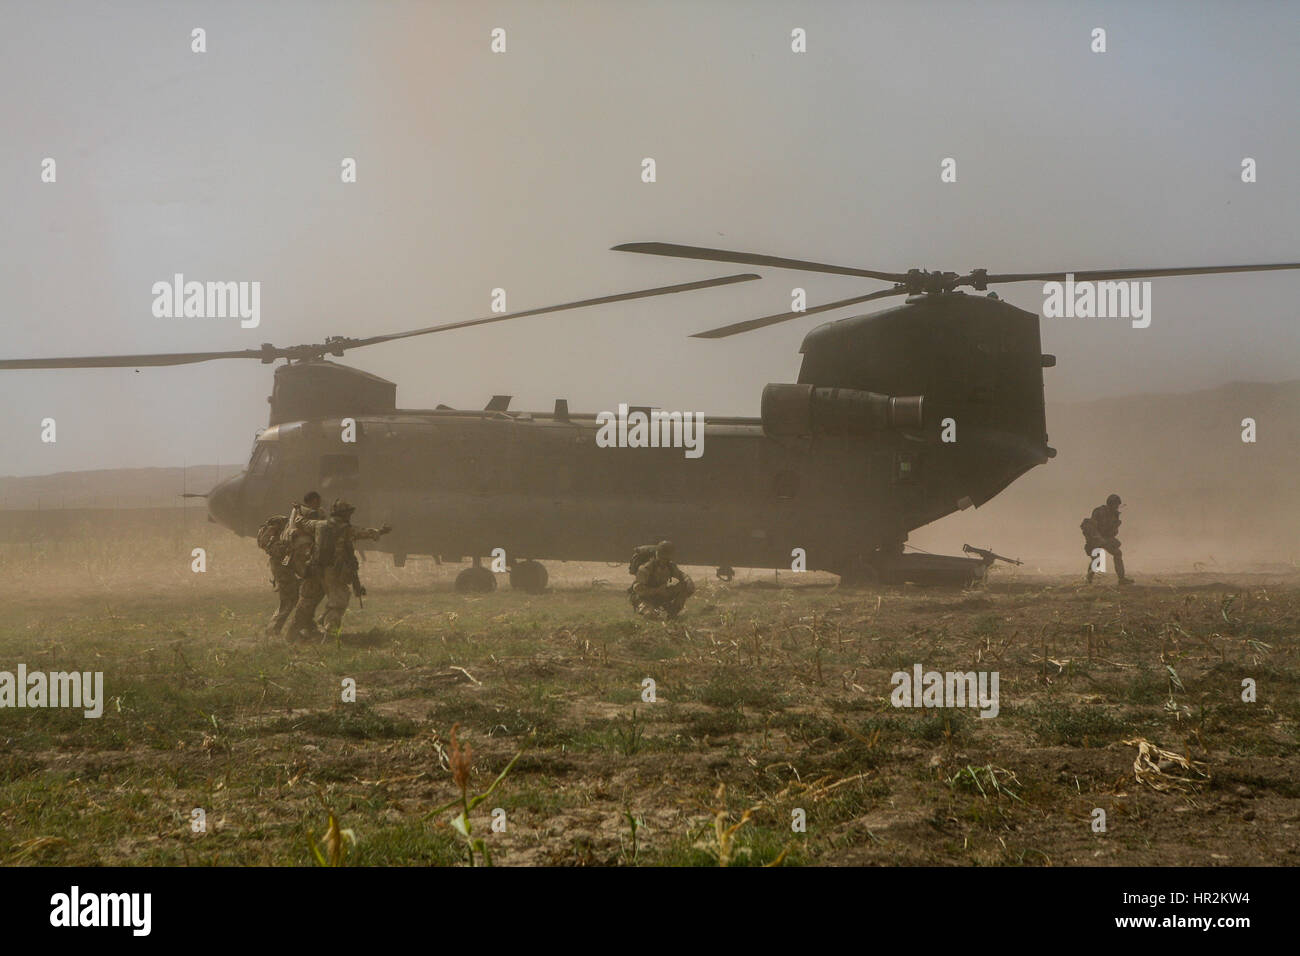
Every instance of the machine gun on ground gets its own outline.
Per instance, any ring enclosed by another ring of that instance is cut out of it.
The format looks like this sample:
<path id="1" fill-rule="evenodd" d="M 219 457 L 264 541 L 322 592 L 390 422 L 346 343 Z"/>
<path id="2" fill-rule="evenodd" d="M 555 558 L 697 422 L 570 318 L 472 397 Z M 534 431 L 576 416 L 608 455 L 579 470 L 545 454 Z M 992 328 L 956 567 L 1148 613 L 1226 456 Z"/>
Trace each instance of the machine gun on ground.
<path id="1" fill-rule="evenodd" d="M 963 544 L 963 552 L 969 554 L 973 554 L 977 555 L 982 559 L 986 566 L 991 566 L 995 561 L 1000 560 L 1013 565 L 1020 566 L 1024 563 L 1020 560 L 1008 558 L 995 553 L 990 550 L 973 547 L 967 544 Z"/>

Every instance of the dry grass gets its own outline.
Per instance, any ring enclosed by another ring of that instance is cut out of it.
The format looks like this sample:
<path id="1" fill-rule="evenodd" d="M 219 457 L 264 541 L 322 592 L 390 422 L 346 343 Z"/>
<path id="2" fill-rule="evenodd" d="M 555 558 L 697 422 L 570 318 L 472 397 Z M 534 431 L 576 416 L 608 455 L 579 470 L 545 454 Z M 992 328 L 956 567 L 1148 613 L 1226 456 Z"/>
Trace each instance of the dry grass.
<path id="1" fill-rule="evenodd" d="M 342 646 L 292 646 L 260 637 L 273 602 L 255 546 L 203 525 L 207 538 L 138 529 L 139 538 L 61 540 L 28 563 L 12 543 L 0 548 L 4 568 L 32 582 L 0 624 L 0 668 L 103 670 L 108 701 L 100 721 L 62 710 L 0 710 L 0 861 L 12 864 L 307 864 L 319 857 L 351 865 L 493 862 L 499 865 L 762 865 L 916 863 L 1007 865 L 1295 863 L 1300 852 L 1300 585 L 1284 578 L 1183 579 L 1125 591 L 1055 579 L 997 577 L 985 591 L 947 592 L 907 587 L 848 593 L 820 583 L 776 589 L 706 580 L 680 621 L 666 626 L 633 618 L 622 595 L 623 568 L 553 566 L 551 593 L 460 597 L 449 588 L 456 569 L 417 562 L 398 572 L 373 560 L 362 571 L 374 599 L 347 617 Z M 918 663 L 935 670 L 998 669 L 1002 711 L 991 720 L 968 710 L 898 710 L 890 706 L 891 674 Z M 1134 779 L 1132 739 L 1161 741 L 1154 768 L 1179 755 L 1205 763 L 1209 776 L 1192 792 L 1158 792 Z M 491 793 L 475 817 L 432 812 Z M 189 548 L 210 544 L 208 574 L 190 574 Z M 1106 809 L 1110 829 L 1097 835 L 1088 824 L 1094 808 Z M 189 831 L 192 808 L 206 809 L 207 833 Z M 340 701 L 342 679 L 357 680 L 357 703 Z M 1258 683 L 1258 702 L 1241 701 L 1244 678 Z M 644 678 L 656 680 L 657 702 L 641 699 Z M 807 832 L 791 829 L 795 810 L 803 810 Z M 483 813 L 504 810 L 503 833 Z M 456 749 L 443 735 L 458 723 Z"/>

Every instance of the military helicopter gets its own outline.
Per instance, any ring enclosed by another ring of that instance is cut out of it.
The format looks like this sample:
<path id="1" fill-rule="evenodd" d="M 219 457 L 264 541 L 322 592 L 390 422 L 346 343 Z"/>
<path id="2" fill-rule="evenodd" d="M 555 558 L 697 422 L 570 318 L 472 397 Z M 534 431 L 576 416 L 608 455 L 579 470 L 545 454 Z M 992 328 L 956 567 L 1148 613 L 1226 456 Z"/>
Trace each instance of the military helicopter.
<path id="1" fill-rule="evenodd" d="M 544 591 L 549 573 L 538 559 L 620 561 L 640 542 L 672 537 L 683 561 L 714 566 L 726 581 L 738 566 L 832 571 L 848 582 L 964 583 L 981 578 L 993 555 L 969 558 L 902 553 L 909 532 L 956 511 L 986 503 L 1020 476 L 1056 455 L 1047 442 L 1042 371 L 1056 361 L 1041 352 L 1038 316 L 981 293 L 994 283 L 1065 280 L 1066 273 L 888 272 L 652 241 L 615 246 L 614 250 L 871 278 L 893 285 L 864 295 L 714 328 L 696 337 L 720 338 L 886 297 L 907 296 L 902 306 L 823 324 L 804 337 L 798 382 L 765 387 L 758 418 L 712 418 L 704 425 L 701 457 L 687 457 L 680 447 L 610 447 L 600 441 L 604 415 L 572 413 L 562 397 L 549 412 L 511 412 L 509 395 L 495 395 L 483 410 L 398 408 L 395 383 L 325 359 L 354 349 L 486 323 L 758 279 L 752 272 L 365 338 L 331 337 L 319 344 L 234 351 L 0 361 L 0 370 L 178 365 L 232 357 L 286 362 L 275 369 L 268 427 L 258 434 L 247 468 L 208 492 L 209 519 L 245 537 L 308 486 L 354 501 L 362 518 L 384 520 L 395 530 L 378 544 L 401 567 L 410 554 L 473 563 L 455 579 L 458 591 L 490 591 L 497 578 L 480 560 L 504 555 L 512 588 Z M 1076 281 L 1295 269 L 1300 263 L 1184 268 L 1073 272 Z M 957 423 L 959 441 L 942 441 L 944 422 Z"/>

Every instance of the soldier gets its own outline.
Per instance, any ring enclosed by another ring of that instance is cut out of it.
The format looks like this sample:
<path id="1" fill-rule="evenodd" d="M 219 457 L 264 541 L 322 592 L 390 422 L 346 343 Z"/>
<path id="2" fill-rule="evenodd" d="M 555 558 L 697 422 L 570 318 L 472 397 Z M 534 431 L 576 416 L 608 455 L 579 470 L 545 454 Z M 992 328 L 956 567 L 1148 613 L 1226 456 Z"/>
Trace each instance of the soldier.
<path id="1" fill-rule="evenodd" d="M 309 491 L 300 503 L 294 504 L 275 545 L 271 551 L 271 568 L 273 580 L 280 599 L 279 606 L 266 630 L 267 636 L 278 636 L 285 622 L 294 611 L 300 596 L 301 583 L 305 576 L 311 548 L 312 536 L 305 522 L 324 518 L 320 495 L 314 491 Z"/>
<path id="2" fill-rule="evenodd" d="M 1120 525 L 1119 508 L 1122 502 L 1118 495 L 1112 493 L 1106 500 L 1105 504 L 1094 509 L 1090 517 L 1085 519 L 1080 526 L 1085 538 L 1084 549 L 1089 559 L 1086 581 L 1092 583 L 1094 576 L 1093 566 L 1094 552 L 1098 549 L 1103 549 L 1112 555 L 1119 585 L 1131 584 L 1131 579 L 1126 577 L 1121 548 L 1121 542 L 1116 537 Z"/>
<path id="3" fill-rule="evenodd" d="M 324 596 L 326 609 L 319 622 L 325 629 L 325 633 L 334 632 L 337 636 L 352 593 L 361 598 L 366 593 L 360 582 L 354 542 L 360 540 L 377 540 L 392 529 L 387 524 L 380 528 L 355 528 L 350 523 L 350 516 L 356 509 L 343 499 L 337 499 L 332 506 L 329 519 L 307 522 L 315 538 L 307 575 L 304 580 L 295 614 L 295 626 L 297 633 L 307 636 L 325 636 L 314 627 L 312 617 L 319 602 Z"/>
<path id="4" fill-rule="evenodd" d="M 673 561 L 675 550 L 673 543 L 665 540 L 653 547 L 653 556 L 647 557 L 648 546 L 642 546 L 636 550 L 631 570 L 635 572 L 635 580 L 628 593 L 632 605 L 639 615 L 661 620 L 673 619 L 680 613 L 687 599 L 694 593 L 695 587 L 692 581 Z"/>

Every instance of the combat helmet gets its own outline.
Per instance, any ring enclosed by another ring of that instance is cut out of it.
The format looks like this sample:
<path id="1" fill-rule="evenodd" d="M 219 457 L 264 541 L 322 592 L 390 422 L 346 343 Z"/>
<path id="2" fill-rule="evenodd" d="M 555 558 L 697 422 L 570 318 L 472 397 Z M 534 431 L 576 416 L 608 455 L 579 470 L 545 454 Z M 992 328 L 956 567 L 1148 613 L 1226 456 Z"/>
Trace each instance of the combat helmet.
<path id="1" fill-rule="evenodd" d="M 660 541 L 656 546 L 656 554 L 661 557 L 670 558 L 675 554 L 675 546 L 672 541 L 666 539 Z"/>
<path id="2" fill-rule="evenodd" d="M 1116 494 L 1110 494 L 1106 500 L 1106 506 L 1113 508 L 1117 508 L 1122 504 L 1120 497 Z"/>
<path id="3" fill-rule="evenodd" d="M 348 517 L 357 509 L 345 500 L 340 498 L 334 500 L 330 513 L 332 517 Z"/>

